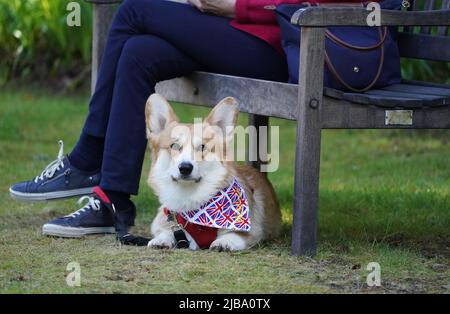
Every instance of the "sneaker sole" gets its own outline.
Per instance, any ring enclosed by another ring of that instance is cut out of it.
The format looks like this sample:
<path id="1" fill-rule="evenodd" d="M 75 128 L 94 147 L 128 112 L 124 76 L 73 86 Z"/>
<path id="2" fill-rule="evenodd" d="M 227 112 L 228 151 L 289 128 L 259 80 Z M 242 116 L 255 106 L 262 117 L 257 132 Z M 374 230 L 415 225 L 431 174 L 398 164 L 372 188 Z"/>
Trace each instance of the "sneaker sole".
<path id="1" fill-rule="evenodd" d="M 81 196 L 93 193 L 93 187 L 88 188 L 76 189 L 64 191 L 51 192 L 45 193 L 26 193 L 13 191 L 11 187 L 9 191 L 12 198 L 16 200 L 23 201 L 44 201 L 61 199 L 73 197 L 77 196 Z"/>
<path id="2" fill-rule="evenodd" d="M 101 234 L 115 234 L 115 227 L 97 227 L 83 228 L 67 227 L 50 224 L 45 224 L 42 228 L 43 235 L 49 236 L 53 236 L 67 238 L 80 238 L 88 235 Z"/>

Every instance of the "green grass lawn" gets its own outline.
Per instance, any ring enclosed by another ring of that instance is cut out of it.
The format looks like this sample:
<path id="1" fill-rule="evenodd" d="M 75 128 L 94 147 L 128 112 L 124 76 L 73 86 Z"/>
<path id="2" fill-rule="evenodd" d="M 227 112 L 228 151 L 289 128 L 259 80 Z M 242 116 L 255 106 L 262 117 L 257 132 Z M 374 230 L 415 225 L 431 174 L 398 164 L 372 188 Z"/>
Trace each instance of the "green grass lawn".
<path id="1" fill-rule="evenodd" d="M 41 225 L 51 218 L 77 210 L 76 200 L 42 203 L 19 203 L 10 199 L 8 189 L 10 184 L 33 177 L 55 158 L 58 150 L 57 139 L 64 139 L 67 152 L 76 142 L 87 111 L 88 93 L 71 96 L 55 96 L 44 90 L 7 88 L 0 91 L 0 220 L 0 292 L 40 293 L 154 293 L 161 292 L 184 293 L 249 293 L 354 292 L 359 293 L 382 292 L 409 292 L 450 293 L 450 132 L 368 131 L 323 131 L 320 197 L 318 253 L 314 258 L 297 258 L 289 255 L 292 201 L 295 123 L 274 119 L 270 123 L 280 126 L 281 145 L 280 170 L 269 175 L 281 202 L 284 223 L 283 234 L 275 241 L 243 253 L 221 253 L 156 250 L 119 246 L 111 235 L 68 240 L 42 237 Z M 139 195 L 134 200 L 138 208 L 137 234 L 148 235 L 150 223 L 158 206 L 158 201 L 145 183 L 150 161 L 146 158 Z M 67 287 L 65 279 L 68 262 L 78 262 L 81 266 L 81 287 Z M 369 287 L 366 283 L 368 262 L 378 262 L 381 267 L 381 287 Z M 208 112 L 203 108 L 179 105 L 174 108 L 185 121 Z M 246 116 L 242 115 L 241 122 L 245 123 Z"/>

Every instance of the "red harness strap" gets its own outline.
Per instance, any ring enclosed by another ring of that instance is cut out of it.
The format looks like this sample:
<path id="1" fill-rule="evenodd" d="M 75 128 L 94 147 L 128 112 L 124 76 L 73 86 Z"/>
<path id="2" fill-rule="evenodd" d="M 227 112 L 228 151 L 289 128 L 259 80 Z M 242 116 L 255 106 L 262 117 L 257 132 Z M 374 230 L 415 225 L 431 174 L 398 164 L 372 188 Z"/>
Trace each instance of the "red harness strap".
<path id="1" fill-rule="evenodd" d="M 198 246 L 202 249 L 208 249 L 213 241 L 215 241 L 217 237 L 217 230 L 218 229 L 199 225 L 191 223 L 187 221 L 179 214 L 176 214 L 177 221 L 183 228 L 196 242 Z M 169 217 L 170 212 L 168 208 L 164 208 L 164 214 Z"/>

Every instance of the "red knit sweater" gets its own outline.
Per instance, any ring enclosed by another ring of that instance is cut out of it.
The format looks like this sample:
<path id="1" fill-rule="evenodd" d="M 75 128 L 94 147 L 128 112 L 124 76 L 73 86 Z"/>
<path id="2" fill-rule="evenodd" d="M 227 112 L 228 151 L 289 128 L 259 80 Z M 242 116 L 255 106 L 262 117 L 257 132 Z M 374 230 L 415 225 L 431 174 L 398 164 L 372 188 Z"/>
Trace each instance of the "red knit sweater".
<path id="1" fill-rule="evenodd" d="M 303 0 L 237 0 L 236 5 L 236 18 L 231 23 L 232 26 L 243 31 L 251 34 L 265 41 L 274 47 L 279 53 L 284 54 L 281 46 L 280 31 L 279 27 L 276 21 L 275 14 L 273 10 L 275 5 L 286 4 L 297 4 L 305 2 L 308 2 L 312 4 L 321 3 L 355 3 L 368 2 L 363 0 L 311 0 L 307 1 Z M 379 0 L 371 0 L 374 1 L 379 2 Z"/>

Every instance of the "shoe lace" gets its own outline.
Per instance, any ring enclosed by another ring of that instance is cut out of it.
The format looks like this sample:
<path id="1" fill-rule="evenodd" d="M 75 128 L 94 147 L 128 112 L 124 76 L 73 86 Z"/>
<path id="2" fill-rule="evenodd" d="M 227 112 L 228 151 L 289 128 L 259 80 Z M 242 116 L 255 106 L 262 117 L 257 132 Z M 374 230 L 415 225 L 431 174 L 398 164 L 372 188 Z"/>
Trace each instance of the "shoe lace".
<path id="1" fill-rule="evenodd" d="M 88 210 L 92 209 L 96 210 L 100 210 L 101 206 L 101 204 L 100 200 L 96 199 L 93 197 L 88 196 L 84 196 L 79 199 L 77 203 L 80 204 L 87 200 L 87 201 L 83 207 L 76 211 L 66 216 L 66 217 L 70 217 L 75 218 Z"/>
<path id="2" fill-rule="evenodd" d="M 62 140 L 61 140 L 57 143 L 59 143 L 60 147 L 57 159 L 50 163 L 43 171 L 43 172 L 34 179 L 34 182 L 37 183 L 45 178 L 52 178 L 54 175 L 59 169 L 64 167 L 64 161 L 63 163 L 64 157 L 63 153 L 64 151 L 64 144 Z"/>

